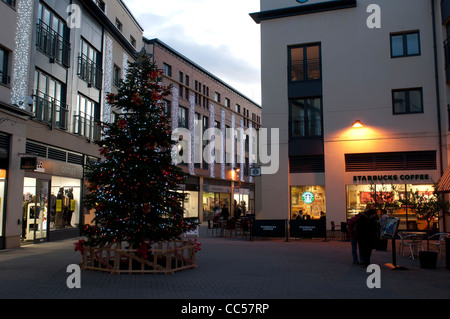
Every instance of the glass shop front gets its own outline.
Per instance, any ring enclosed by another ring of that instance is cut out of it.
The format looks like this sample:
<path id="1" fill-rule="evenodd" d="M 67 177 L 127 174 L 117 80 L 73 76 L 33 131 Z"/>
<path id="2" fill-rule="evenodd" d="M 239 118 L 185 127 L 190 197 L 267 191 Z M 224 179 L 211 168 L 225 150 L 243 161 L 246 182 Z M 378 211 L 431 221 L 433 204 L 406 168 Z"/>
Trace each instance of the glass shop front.
<path id="1" fill-rule="evenodd" d="M 77 225 L 83 222 L 80 205 L 82 196 L 82 192 L 81 188 L 83 175 L 83 170 L 82 166 L 44 159 L 38 159 L 38 168 L 33 171 L 25 171 L 23 195 L 22 226 L 22 235 L 21 233 L 22 244 L 73 237 L 78 234 Z"/>
<path id="2" fill-rule="evenodd" d="M 432 196 L 434 188 L 431 176 L 427 174 L 390 174 L 392 175 L 369 176 L 354 176 L 353 179 L 354 184 L 346 186 L 347 218 L 348 219 L 370 207 L 377 209 L 380 218 L 383 210 L 386 212 L 388 216 L 395 217 L 400 219 L 399 230 L 426 230 L 427 226 L 426 220 L 422 219 L 413 208 L 399 201 L 407 198 L 408 194 L 417 192 L 421 195 L 428 196 Z M 429 226 L 434 229 L 439 228 L 437 219 Z"/>
<path id="3" fill-rule="evenodd" d="M 326 212 L 326 205 L 325 186 L 316 185 L 312 186 L 291 186 L 291 213 L 290 220 L 301 220 L 319 219 L 325 216 Z"/>

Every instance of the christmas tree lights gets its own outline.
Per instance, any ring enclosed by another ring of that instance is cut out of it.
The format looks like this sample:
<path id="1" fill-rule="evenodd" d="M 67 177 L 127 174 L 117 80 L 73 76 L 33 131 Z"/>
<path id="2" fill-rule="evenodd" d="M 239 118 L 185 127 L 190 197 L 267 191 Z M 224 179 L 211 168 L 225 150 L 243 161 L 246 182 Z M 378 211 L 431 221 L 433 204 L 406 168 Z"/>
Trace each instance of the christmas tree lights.
<path id="1" fill-rule="evenodd" d="M 95 141 L 104 160 L 97 163 L 90 163 L 87 168 L 86 177 L 90 184 L 84 202 L 86 208 L 95 210 L 94 225 L 81 226 L 82 235 L 86 237 L 85 246 L 101 246 L 116 242 L 129 242 L 132 248 L 143 249 L 149 243 L 178 239 L 182 233 L 192 230 L 197 225 L 191 220 L 184 219 L 182 203 L 185 195 L 177 190 L 178 186 L 183 183 L 187 176 L 182 169 L 173 164 L 171 154 L 174 143 L 171 138 L 171 128 L 165 110 L 164 99 L 171 93 L 171 87 L 162 86 L 162 73 L 144 52 L 140 52 L 137 61 L 129 64 L 126 78 L 121 82 L 117 94 L 107 93 L 107 101 L 110 106 L 121 111 L 113 122 L 99 122 L 102 132 L 102 139 Z"/>

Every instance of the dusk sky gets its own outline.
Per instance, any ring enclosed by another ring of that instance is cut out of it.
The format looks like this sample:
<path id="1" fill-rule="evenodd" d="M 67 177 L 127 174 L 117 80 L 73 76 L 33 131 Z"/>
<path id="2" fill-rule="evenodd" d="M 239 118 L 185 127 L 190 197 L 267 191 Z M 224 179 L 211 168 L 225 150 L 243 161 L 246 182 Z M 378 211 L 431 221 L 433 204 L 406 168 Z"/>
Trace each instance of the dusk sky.
<path id="1" fill-rule="evenodd" d="M 249 13 L 258 12 L 260 8 L 259 0 L 230 0 L 224 1 L 202 0 L 167 0 L 163 1 L 149 0 L 123 0 L 126 5 L 144 29 L 144 36 L 149 39 L 157 38 L 219 78 L 257 103 L 261 104 L 260 73 L 260 26 L 254 22 Z"/>

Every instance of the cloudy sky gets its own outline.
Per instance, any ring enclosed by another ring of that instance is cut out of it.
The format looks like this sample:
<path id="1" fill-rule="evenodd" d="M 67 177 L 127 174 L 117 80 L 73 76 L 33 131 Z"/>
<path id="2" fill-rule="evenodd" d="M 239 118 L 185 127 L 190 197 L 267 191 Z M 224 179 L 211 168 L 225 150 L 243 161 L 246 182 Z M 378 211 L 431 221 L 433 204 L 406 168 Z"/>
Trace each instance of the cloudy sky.
<path id="1" fill-rule="evenodd" d="M 144 29 L 144 36 L 150 39 L 158 38 L 168 45 L 222 80 L 257 103 L 261 104 L 260 73 L 260 27 L 250 18 L 249 13 L 258 12 L 260 8 L 259 4 L 260 0 L 229 0 L 223 1 L 207 0 L 123 0 L 126 5 Z"/>

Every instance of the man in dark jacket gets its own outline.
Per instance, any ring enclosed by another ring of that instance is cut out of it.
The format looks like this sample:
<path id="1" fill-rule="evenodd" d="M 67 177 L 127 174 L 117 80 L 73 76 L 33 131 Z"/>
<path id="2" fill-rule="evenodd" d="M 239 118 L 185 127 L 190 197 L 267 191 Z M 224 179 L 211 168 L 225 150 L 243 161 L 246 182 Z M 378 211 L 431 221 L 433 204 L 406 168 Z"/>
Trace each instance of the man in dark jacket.
<path id="1" fill-rule="evenodd" d="M 362 257 L 360 255 L 361 263 L 367 266 L 371 264 L 370 260 L 371 258 L 372 250 L 376 243 L 378 231 L 376 219 L 377 219 L 377 214 L 375 209 L 369 209 L 360 214 L 360 218 L 358 220 L 356 224 L 356 238 L 361 251 Z"/>

